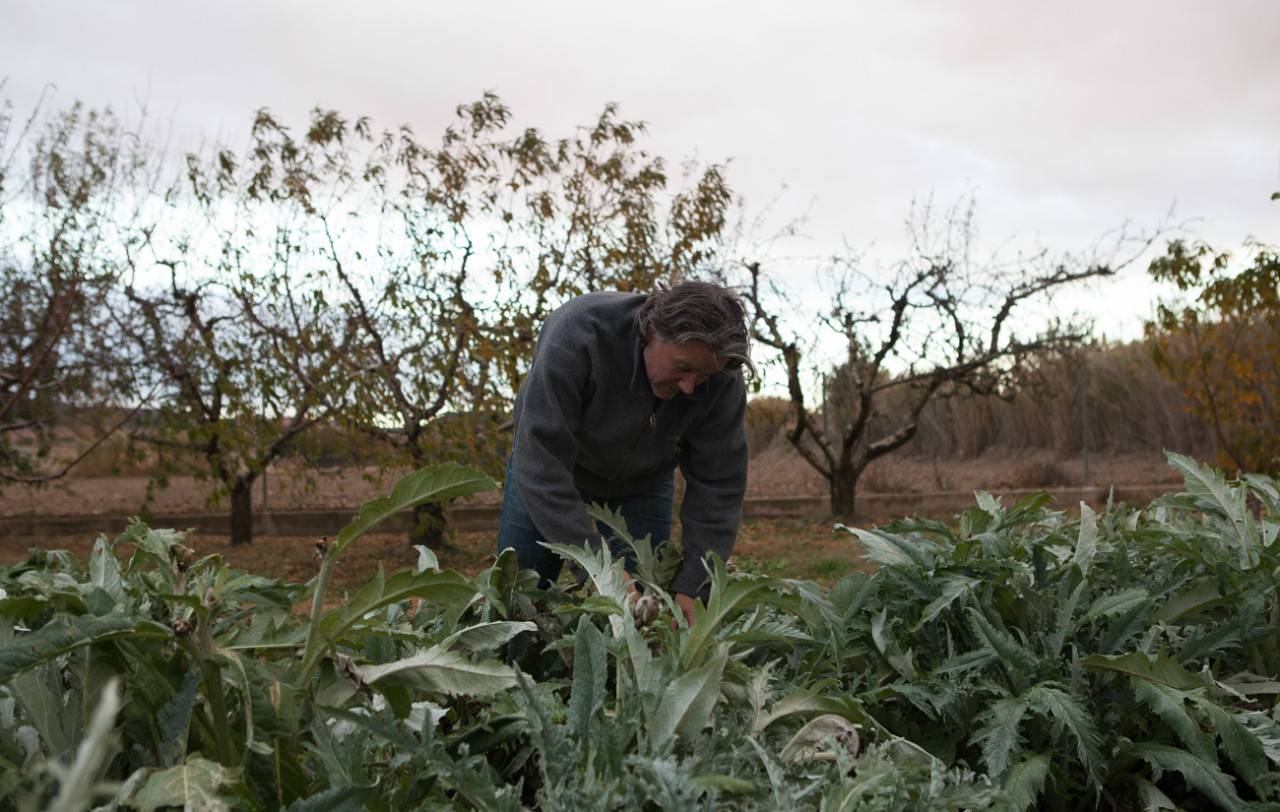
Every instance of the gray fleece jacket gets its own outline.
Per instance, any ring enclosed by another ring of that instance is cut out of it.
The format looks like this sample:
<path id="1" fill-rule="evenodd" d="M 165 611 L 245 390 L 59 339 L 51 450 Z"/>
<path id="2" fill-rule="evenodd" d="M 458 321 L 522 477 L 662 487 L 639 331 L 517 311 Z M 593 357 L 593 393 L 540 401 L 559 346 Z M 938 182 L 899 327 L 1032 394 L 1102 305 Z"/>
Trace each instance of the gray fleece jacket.
<path id="1" fill-rule="evenodd" d="M 707 574 L 702 559 L 711 550 L 727 561 L 736 539 L 747 475 L 747 451 L 744 426 L 746 392 L 740 372 L 723 372 L 712 375 L 689 396 L 679 395 L 663 402 L 652 394 L 643 364 L 642 343 L 633 318 L 646 295 L 604 292 L 581 295 L 550 314 L 538 337 L 532 366 L 522 385 L 514 409 L 515 435 L 513 468 L 535 526 L 552 543 L 579 544 L 600 538 L 583 501 L 621 497 L 645 489 L 679 465 L 687 485 L 680 512 L 683 529 L 684 562 L 669 589 L 696 596 Z"/>

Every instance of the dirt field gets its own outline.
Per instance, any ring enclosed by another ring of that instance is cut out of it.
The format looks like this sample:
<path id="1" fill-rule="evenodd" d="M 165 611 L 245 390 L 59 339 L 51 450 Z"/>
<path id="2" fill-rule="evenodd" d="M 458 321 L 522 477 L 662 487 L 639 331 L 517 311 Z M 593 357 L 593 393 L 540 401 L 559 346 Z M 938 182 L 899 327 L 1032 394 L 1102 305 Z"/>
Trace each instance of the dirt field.
<path id="1" fill-rule="evenodd" d="M 933 491 L 1049 487 L 1082 483 L 1083 460 L 1055 460 L 1049 455 L 1026 454 L 1017 456 L 992 456 L 958 462 L 937 462 L 907 458 L 890 458 L 873 465 L 862 481 L 863 493 L 925 493 Z M 735 552 L 735 564 L 747 570 L 831 582 L 862 565 L 860 551 L 846 532 L 833 533 L 830 521 L 791 519 L 744 520 Z M 0 515 L 125 515 L 138 512 L 147 500 L 147 477 L 74 478 L 42 489 L 9 487 L 0 493 Z M 343 469 L 300 472 L 272 468 L 267 479 L 266 505 L 272 509 L 352 508 L 387 491 L 401 472 Z M 197 534 L 189 539 L 201 554 L 220 553 L 235 567 L 299 583 L 315 575 L 314 537 L 261 537 L 249 547 L 231 547 L 226 537 Z M 754 457 L 749 473 L 748 497 L 817 495 L 825 493 L 824 481 L 788 448 L 779 444 Z M 416 556 L 400 534 L 371 534 L 347 552 L 336 578 L 341 589 L 355 587 L 382 566 L 389 571 L 415 564 Z M 1097 484 L 1177 483 L 1160 455 L 1153 454 L 1091 459 L 1090 481 Z M 472 574 L 489 565 L 496 546 L 494 532 L 458 533 L 448 548 L 436 551 L 443 566 Z M 179 513 L 218 509 L 208 501 L 209 484 L 190 478 L 176 478 L 149 501 L 153 513 Z M 0 566 L 22 561 L 31 546 L 70 550 L 83 557 L 91 550 L 93 535 L 0 540 Z M 501 494 L 495 492 L 477 496 L 477 502 L 497 502 Z M 255 509 L 263 507 L 261 487 L 255 489 Z"/>
<path id="2" fill-rule="evenodd" d="M 933 461 L 894 456 L 872 463 L 859 485 L 863 493 L 919 493 L 1011 488 L 1031 488 L 1084 484 L 1082 459 L 1060 460 L 1045 452 L 1016 455 L 991 455 L 963 461 Z M 166 488 L 156 490 L 148 502 L 147 476 L 119 476 L 115 477 L 70 478 L 42 488 L 10 486 L 0 491 L 0 516 L 37 515 L 130 515 L 148 508 L 152 513 L 166 514 L 225 509 L 226 503 L 210 502 L 211 484 L 189 477 L 174 477 Z M 379 472 L 374 469 L 298 469 L 280 466 L 269 469 L 264 490 L 261 482 L 254 488 L 254 509 L 351 509 L 386 492 L 404 471 Z M 753 458 L 749 470 L 748 497 L 822 495 L 826 490 L 825 481 L 787 446 L 779 442 Z M 1090 484 L 1153 484 L 1178 482 L 1159 453 L 1091 458 Z M 496 503 L 501 497 L 495 492 L 476 496 L 475 503 Z"/>

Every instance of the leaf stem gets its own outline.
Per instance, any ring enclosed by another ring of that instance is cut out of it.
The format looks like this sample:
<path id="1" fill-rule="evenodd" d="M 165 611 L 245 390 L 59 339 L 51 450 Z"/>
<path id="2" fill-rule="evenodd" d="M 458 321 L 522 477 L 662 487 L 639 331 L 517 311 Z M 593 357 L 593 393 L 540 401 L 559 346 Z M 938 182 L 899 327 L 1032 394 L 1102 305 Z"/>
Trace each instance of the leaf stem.
<path id="1" fill-rule="evenodd" d="M 329 545 L 324 549 L 314 591 L 308 631 L 303 653 L 303 665 L 297 683 L 300 688 L 305 687 L 318 660 L 319 634 L 319 625 L 323 611 L 324 601 L 334 568 L 337 556 L 333 546 Z"/>
<path id="2" fill-rule="evenodd" d="M 221 680 L 221 669 L 216 662 L 210 627 L 212 622 L 212 612 L 208 612 L 199 624 L 197 634 L 199 641 L 199 658 L 204 675 L 212 719 L 212 725 L 220 763 L 229 767 L 236 766 L 235 750 L 228 729 L 228 715 L 226 699 Z"/>

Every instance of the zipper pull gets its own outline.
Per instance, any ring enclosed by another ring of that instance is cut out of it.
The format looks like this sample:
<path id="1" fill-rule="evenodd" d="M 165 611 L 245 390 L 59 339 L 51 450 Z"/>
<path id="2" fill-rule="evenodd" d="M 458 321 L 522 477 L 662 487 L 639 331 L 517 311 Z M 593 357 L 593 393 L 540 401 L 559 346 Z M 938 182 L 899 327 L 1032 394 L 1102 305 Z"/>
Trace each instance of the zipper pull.
<path id="1" fill-rule="evenodd" d="M 649 420 L 649 426 L 652 428 L 656 428 L 656 411 L 651 413 Z"/>

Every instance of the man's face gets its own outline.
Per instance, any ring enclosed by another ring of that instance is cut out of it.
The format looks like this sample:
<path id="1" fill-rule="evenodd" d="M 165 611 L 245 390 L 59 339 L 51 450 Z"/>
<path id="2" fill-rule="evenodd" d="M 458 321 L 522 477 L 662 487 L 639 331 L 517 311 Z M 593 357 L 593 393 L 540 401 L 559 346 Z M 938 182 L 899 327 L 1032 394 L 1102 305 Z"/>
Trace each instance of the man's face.
<path id="1" fill-rule="evenodd" d="M 691 395 L 695 388 L 716 372 L 723 370 L 726 361 L 716 357 L 706 342 L 694 341 L 682 344 L 674 344 L 656 337 L 647 343 L 643 351 L 645 369 L 652 391 L 657 398 L 666 400 L 674 397 L 678 394 Z"/>

